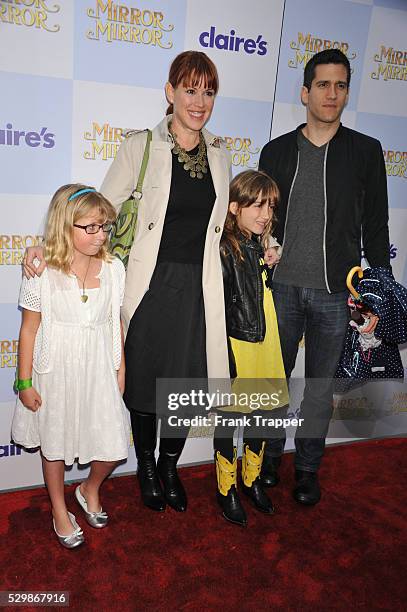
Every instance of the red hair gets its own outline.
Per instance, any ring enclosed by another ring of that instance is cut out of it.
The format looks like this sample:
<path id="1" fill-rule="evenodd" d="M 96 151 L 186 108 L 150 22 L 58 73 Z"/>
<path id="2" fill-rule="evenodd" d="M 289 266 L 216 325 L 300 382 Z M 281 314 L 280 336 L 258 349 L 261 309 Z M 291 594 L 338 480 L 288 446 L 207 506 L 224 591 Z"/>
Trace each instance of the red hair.
<path id="1" fill-rule="evenodd" d="M 219 82 L 217 70 L 215 65 L 209 57 L 205 53 L 197 51 L 184 51 L 174 59 L 170 67 L 168 81 L 174 89 L 180 84 L 187 86 L 196 87 L 203 83 L 205 88 L 213 89 L 215 94 L 219 91 Z M 170 104 L 166 114 L 172 114 L 174 105 Z"/>

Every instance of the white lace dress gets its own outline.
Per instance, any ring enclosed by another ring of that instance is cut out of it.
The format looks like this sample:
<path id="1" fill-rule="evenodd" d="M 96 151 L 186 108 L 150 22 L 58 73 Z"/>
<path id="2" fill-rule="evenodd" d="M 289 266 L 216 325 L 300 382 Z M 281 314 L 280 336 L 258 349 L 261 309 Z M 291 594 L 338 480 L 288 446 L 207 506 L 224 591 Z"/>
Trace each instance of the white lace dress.
<path id="1" fill-rule="evenodd" d="M 85 290 L 89 297 L 86 303 L 81 302 L 81 293 L 76 278 L 52 269 L 46 270 L 41 277 L 23 281 L 20 294 L 19 305 L 26 309 L 41 312 L 41 324 L 37 334 L 33 363 L 33 385 L 41 396 L 42 404 L 37 412 L 30 411 L 17 400 L 12 426 L 12 437 L 15 442 L 27 448 L 41 447 L 42 454 L 49 460 L 64 460 L 69 466 L 77 458 L 82 465 L 93 460 L 110 461 L 125 459 L 128 455 L 129 435 L 128 413 L 119 391 L 116 371 L 120 362 L 119 312 L 124 290 L 124 269 L 120 261 L 116 259 L 111 263 L 103 263 L 100 274 L 100 288 Z"/>

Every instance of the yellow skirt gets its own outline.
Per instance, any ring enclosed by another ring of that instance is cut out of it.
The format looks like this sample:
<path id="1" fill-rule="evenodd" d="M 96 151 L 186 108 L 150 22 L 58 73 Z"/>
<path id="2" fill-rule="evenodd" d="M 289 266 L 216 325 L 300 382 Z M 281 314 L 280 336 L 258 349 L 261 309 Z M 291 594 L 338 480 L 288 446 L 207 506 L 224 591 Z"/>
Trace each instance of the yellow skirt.
<path id="1" fill-rule="evenodd" d="M 270 410 L 287 406 L 289 398 L 281 350 L 280 341 L 274 302 L 271 290 L 265 285 L 266 273 L 262 272 L 264 295 L 264 309 L 266 325 L 266 333 L 263 342 L 253 343 L 230 338 L 235 359 L 238 377 L 233 381 L 232 388 L 235 404 L 231 406 L 218 407 L 220 411 L 249 413 L 255 410 Z"/>

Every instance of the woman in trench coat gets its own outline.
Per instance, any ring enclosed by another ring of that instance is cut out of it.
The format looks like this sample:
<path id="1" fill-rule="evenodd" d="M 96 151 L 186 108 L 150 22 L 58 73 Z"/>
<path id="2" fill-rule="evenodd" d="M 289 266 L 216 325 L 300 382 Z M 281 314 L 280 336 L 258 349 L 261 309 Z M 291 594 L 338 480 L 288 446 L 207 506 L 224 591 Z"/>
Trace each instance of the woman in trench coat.
<path id="1" fill-rule="evenodd" d="M 218 87 L 217 68 L 203 52 L 187 51 L 176 57 L 171 66 L 165 93 L 170 105 L 167 116 L 153 129 L 148 163 L 138 215 L 136 234 L 129 258 L 122 315 L 125 332 L 126 384 L 124 399 L 130 412 L 138 466 L 138 477 L 143 500 L 146 506 L 158 511 L 164 510 L 166 503 L 178 511 L 185 511 L 187 498 L 176 469 L 188 432 L 187 426 L 170 427 L 168 408 L 159 409 L 161 420 L 159 459 L 156 465 L 154 454 L 157 436 L 157 410 L 156 381 L 160 379 L 182 379 L 229 378 L 228 358 L 219 245 L 227 209 L 230 161 L 222 141 L 204 128 L 211 115 Z M 147 136 L 147 132 L 138 132 L 125 139 L 102 184 L 101 192 L 119 210 L 120 205 L 136 187 Z"/>

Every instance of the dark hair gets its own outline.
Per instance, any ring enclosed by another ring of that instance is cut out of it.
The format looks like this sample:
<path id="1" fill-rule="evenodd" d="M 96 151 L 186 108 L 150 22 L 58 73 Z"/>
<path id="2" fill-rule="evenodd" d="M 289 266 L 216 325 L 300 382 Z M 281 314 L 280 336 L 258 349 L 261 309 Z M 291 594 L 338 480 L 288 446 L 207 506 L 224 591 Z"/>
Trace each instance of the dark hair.
<path id="1" fill-rule="evenodd" d="M 349 61 L 345 54 L 338 49 L 327 49 L 315 54 L 308 62 L 305 67 L 303 84 L 309 91 L 312 83 L 315 77 L 315 69 L 317 65 L 326 64 L 342 64 L 347 69 L 347 86 L 349 87 L 351 76 L 351 70 Z"/>
<path id="2" fill-rule="evenodd" d="M 262 171 L 248 170 L 240 173 L 234 177 L 230 184 L 229 193 L 229 203 L 234 202 L 238 204 L 237 214 L 233 214 L 229 209 L 226 218 L 221 243 L 221 247 L 224 253 L 228 250 L 232 252 L 237 261 L 243 261 L 242 251 L 239 243 L 241 234 L 247 233 L 239 227 L 238 218 L 242 208 L 250 207 L 256 200 L 261 192 L 262 198 L 262 203 L 269 202 L 275 206 L 279 203 L 280 195 L 279 190 L 275 182 L 269 175 Z M 261 241 L 263 248 L 267 249 L 268 239 L 271 233 L 273 224 L 276 219 L 273 213 L 261 236 Z M 246 236 L 250 239 L 250 234 Z"/>
<path id="3" fill-rule="evenodd" d="M 168 81 L 174 89 L 180 84 L 186 86 L 197 87 L 202 81 L 207 89 L 213 89 L 216 95 L 219 88 L 219 82 L 217 70 L 215 65 L 209 57 L 205 53 L 197 51 L 185 51 L 176 56 L 170 67 Z M 174 105 L 170 104 L 167 110 L 166 114 L 172 114 Z"/>

